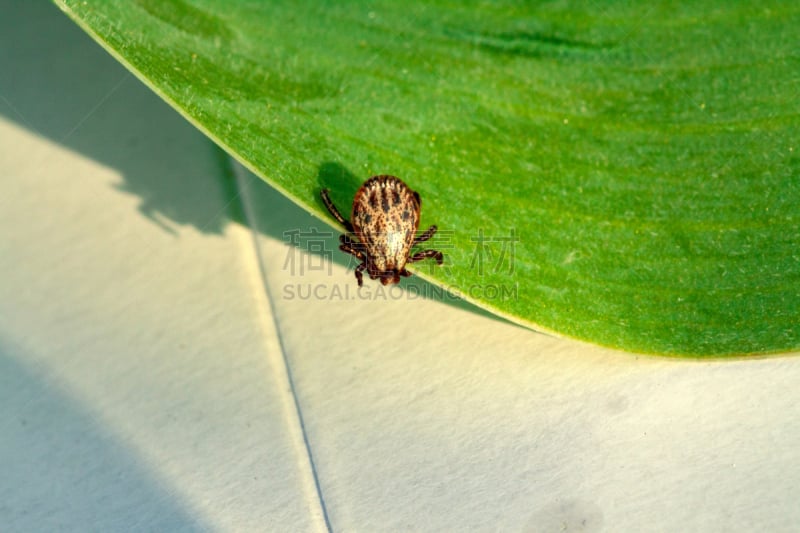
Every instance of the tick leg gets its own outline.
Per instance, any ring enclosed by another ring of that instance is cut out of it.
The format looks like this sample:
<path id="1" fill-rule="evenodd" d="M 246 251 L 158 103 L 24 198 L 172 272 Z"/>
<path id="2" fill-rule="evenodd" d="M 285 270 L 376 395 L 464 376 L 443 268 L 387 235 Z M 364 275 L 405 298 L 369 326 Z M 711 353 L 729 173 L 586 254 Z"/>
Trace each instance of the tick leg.
<path id="1" fill-rule="evenodd" d="M 363 249 L 363 244 L 358 241 L 353 239 L 350 234 L 342 234 L 339 239 L 341 244 L 346 245 L 350 245 L 357 249 Z"/>
<path id="2" fill-rule="evenodd" d="M 360 260 L 364 260 L 365 256 L 364 251 L 360 249 L 355 247 L 350 243 L 344 243 L 339 245 L 339 249 L 354 256 Z"/>
<path id="3" fill-rule="evenodd" d="M 359 287 L 363 286 L 363 276 L 362 272 L 366 269 L 367 266 L 365 261 L 356 267 L 355 271 L 355 275 Z"/>
<path id="4" fill-rule="evenodd" d="M 408 277 L 412 276 L 412 273 L 403 268 L 399 273 L 399 275 L 404 277 Z"/>
<path id="5" fill-rule="evenodd" d="M 443 255 L 440 251 L 429 249 L 418 252 L 407 259 L 407 263 L 411 263 L 423 260 L 427 258 L 434 258 L 440 266 L 443 262 Z"/>
<path id="6" fill-rule="evenodd" d="M 348 235 L 344 234 L 340 236 L 340 244 L 339 249 L 354 256 L 360 260 L 364 260 L 365 254 L 362 243 L 352 240 Z"/>
<path id="7" fill-rule="evenodd" d="M 433 225 L 427 229 L 424 233 L 416 237 L 412 245 L 413 246 L 417 244 L 428 240 L 435 234 L 438 229 L 436 225 Z"/>
<path id="8" fill-rule="evenodd" d="M 340 235 L 340 250 L 353 255 L 362 262 L 355 269 L 355 276 L 360 288 L 363 284 L 363 271 L 367 268 L 365 251 L 362 248 L 361 243 L 354 241 L 347 235 Z"/>
<path id="9" fill-rule="evenodd" d="M 342 224 L 347 231 L 352 233 L 354 230 L 352 224 L 343 217 L 330 199 L 328 193 L 328 189 L 322 189 L 320 192 L 321 199 L 332 216 L 341 224 Z"/>

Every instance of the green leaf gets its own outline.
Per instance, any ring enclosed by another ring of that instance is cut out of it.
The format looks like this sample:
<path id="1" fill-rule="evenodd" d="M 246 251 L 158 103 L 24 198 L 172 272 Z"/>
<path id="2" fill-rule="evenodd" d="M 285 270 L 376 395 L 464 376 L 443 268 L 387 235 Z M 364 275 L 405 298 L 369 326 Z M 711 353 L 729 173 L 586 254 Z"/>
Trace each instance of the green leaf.
<path id="1" fill-rule="evenodd" d="M 374 174 L 397 174 L 423 197 L 423 225 L 436 223 L 442 232 L 431 244 L 445 249 L 446 267 L 431 269 L 417 263 L 415 271 L 514 321 L 608 346 L 664 354 L 714 355 L 777 352 L 800 348 L 800 121 L 798 104 L 800 8 L 794 2 L 644 2 L 599 0 L 589 3 L 496 1 L 401 3 L 388 0 L 331 2 L 318 0 L 269 2 L 122 0 L 59 0 L 70 16 L 203 131 L 300 205 L 332 222 L 317 197 L 323 186 L 345 212 L 359 183 Z"/>

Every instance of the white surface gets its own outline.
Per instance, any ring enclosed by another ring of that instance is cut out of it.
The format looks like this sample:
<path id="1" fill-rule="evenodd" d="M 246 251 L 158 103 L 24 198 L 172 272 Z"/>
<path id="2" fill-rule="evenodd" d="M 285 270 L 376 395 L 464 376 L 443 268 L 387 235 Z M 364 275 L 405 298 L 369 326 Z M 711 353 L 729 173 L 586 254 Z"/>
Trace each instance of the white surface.
<path id="1" fill-rule="evenodd" d="M 281 530 L 304 530 L 322 526 L 317 498 L 268 305 L 264 297 L 250 233 L 230 220 L 235 192 L 215 147 L 120 67 L 54 7 L 42 3 L 19 10 L 39 12 L 17 19 L 3 18 L 0 36 L 9 37 L 17 49 L 3 59 L 0 92 L 0 163 L 3 169 L 0 218 L 0 531 L 263 530 L 267 524 Z"/>
<path id="2" fill-rule="evenodd" d="M 331 267 L 284 244 L 285 230 L 329 229 L 242 171 L 234 184 L 214 148 L 119 67 L 53 7 L 9 2 L 0 25 L 5 51 L 0 60 L 0 328 L 0 515 L 4 530 L 137 530 L 304 531 L 324 529 L 323 504 L 334 531 L 793 531 L 800 522 L 799 436 L 800 360 L 791 357 L 723 362 L 699 362 L 637 357 L 533 333 L 462 306 L 394 291 L 386 297 L 344 300 L 337 295 L 355 295 L 355 280 L 337 250 Z M 324 268 L 303 273 L 286 267 L 291 258 Z M 298 285 L 316 289 L 316 297 L 299 298 Z M 241 199 L 251 223 L 236 213 Z M 308 452 L 319 480 L 320 501 Z M 336 234 L 326 247 L 335 251 Z"/>

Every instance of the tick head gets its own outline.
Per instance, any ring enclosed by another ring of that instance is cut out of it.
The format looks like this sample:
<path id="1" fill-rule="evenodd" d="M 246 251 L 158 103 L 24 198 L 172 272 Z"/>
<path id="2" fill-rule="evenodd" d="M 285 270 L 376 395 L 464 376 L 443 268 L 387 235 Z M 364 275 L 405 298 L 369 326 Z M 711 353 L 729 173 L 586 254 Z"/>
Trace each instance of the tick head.
<path id="1" fill-rule="evenodd" d="M 400 274 L 398 269 L 390 267 L 388 268 L 378 269 L 374 264 L 368 269 L 371 279 L 379 279 L 383 286 L 399 283 L 400 278 Z"/>
<path id="2" fill-rule="evenodd" d="M 395 284 L 399 283 L 400 279 L 399 273 L 395 270 L 391 270 L 380 273 L 380 279 L 381 283 L 385 286 L 391 284 Z"/>

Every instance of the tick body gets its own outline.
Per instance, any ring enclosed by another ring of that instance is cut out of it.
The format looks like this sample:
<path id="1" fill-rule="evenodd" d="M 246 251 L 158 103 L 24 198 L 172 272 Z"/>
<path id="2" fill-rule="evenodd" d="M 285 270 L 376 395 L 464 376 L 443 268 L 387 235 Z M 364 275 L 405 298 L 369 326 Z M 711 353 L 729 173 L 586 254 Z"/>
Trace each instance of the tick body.
<path id="1" fill-rule="evenodd" d="M 350 222 L 344 218 L 329 198 L 327 188 L 321 191 L 322 200 L 331 214 L 348 232 L 340 237 L 340 249 L 358 258 L 361 262 L 354 271 L 359 286 L 363 285 L 363 271 L 367 271 L 371 279 L 379 279 L 383 285 L 398 283 L 401 277 L 407 277 L 412 274 L 405 269 L 406 264 L 432 257 L 441 265 L 444 257 L 440 251 L 426 250 L 411 254 L 414 246 L 431 238 L 438 229 L 433 225 L 420 235 L 416 235 L 419 226 L 421 201 L 420 196 L 397 177 L 387 175 L 373 176 L 361 186 L 354 197 Z"/>

